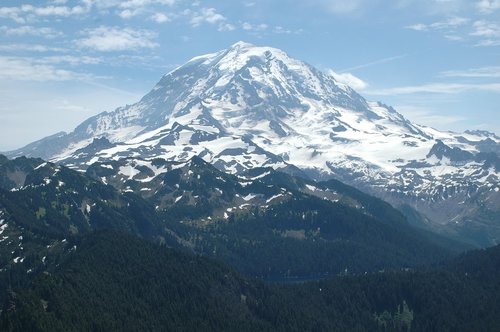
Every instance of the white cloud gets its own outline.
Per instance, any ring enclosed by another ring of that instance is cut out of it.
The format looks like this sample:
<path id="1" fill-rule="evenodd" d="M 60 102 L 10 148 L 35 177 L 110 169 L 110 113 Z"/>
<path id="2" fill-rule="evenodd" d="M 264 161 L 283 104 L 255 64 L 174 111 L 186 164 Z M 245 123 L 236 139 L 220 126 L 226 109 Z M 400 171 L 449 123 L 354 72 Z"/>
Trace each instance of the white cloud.
<path id="1" fill-rule="evenodd" d="M 420 23 L 408 26 L 406 28 L 418 31 L 437 31 L 443 34 L 443 37 L 451 41 L 465 41 L 474 42 L 476 46 L 496 46 L 500 45 L 500 23 L 486 20 L 481 20 L 471 21 L 470 19 L 461 17 L 454 17 L 444 21 L 440 21 L 429 24 Z"/>
<path id="2" fill-rule="evenodd" d="M 397 87 L 377 90 L 368 90 L 364 92 L 367 94 L 381 96 L 407 95 L 412 94 L 430 93 L 433 94 L 456 94 L 473 91 L 482 91 L 500 93 L 500 83 L 471 84 L 451 83 L 430 83 L 428 84 L 412 86 Z"/>
<path id="3" fill-rule="evenodd" d="M 121 18 L 128 19 L 139 15 L 145 13 L 150 13 L 154 10 L 150 7 L 156 5 L 172 6 L 175 2 L 175 0 L 129 0 L 127 1 L 123 1 L 116 4 L 115 3 L 115 7 L 119 8 L 118 14 Z M 162 23 L 170 20 L 169 17 L 162 13 L 155 13 L 150 17 L 158 23 Z"/>
<path id="4" fill-rule="evenodd" d="M 245 30 L 252 30 L 253 28 L 252 24 L 248 23 L 249 22 L 244 22 L 242 25 L 242 29 Z"/>
<path id="5" fill-rule="evenodd" d="M 293 30 L 287 29 L 281 26 L 275 26 L 273 29 L 273 33 L 278 34 L 299 34 L 303 32 L 304 30 L 300 28 L 301 29 Z"/>
<path id="6" fill-rule="evenodd" d="M 490 22 L 485 20 L 474 21 L 473 26 L 474 30 L 472 31 L 470 35 L 474 36 L 485 37 L 500 37 L 500 24 L 494 22 Z"/>
<path id="7" fill-rule="evenodd" d="M 482 13 L 488 14 L 500 9 L 500 0 L 480 0 L 476 5 L 479 11 Z"/>
<path id="8" fill-rule="evenodd" d="M 38 60 L 32 58 L 14 57 L 10 57 L 0 56 L 0 79 L 4 80 L 23 81 L 57 81 L 80 80 L 90 80 L 93 76 L 86 74 L 78 73 L 76 72 L 58 68 L 52 65 L 40 63 Z"/>
<path id="9" fill-rule="evenodd" d="M 218 28 L 218 31 L 232 31 L 236 29 L 236 28 L 233 24 L 227 23 L 221 23 Z"/>
<path id="10" fill-rule="evenodd" d="M 277 34 L 297 34 L 302 32 L 303 30 L 302 29 L 294 30 L 287 29 L 281 26 L 276 26 L 272 27 L 267 24 L 263 23 L 257 24 L 253 24 L 248 22 L 245 22 L 241 23 L 241 29 L 248 32 L 252 33 L 256 33 L 271 32 Z"/>
<path id="11" fill-rule="evenodd" d="M 465 40 L 463 36 L 451 34 L 447 34 L 443 36 L 448 40 L 453 41 L 463 41 Z"/>
<path id="12" fill-rule="evenodd" d="M 430 25 L 431 28 L 436 29 L 447 29 L 454 28 L 465 25 L 466 24 L 470 21 L 470 19 L 462 17 L 455 16 L 455 17 L 448 18 L 447 20 L 433 23 Z"/>
<path id="13" fill-rule="evenodd" d="M 217 25 L 217 31 L 231 31 L 236 30 L 236 26 L 228 21 L 226 17 L 218 12 L 215 8 L 202 8 L 198 11 L 194 11 L 189 9 L 184 10 L 182 14 L 189 17 L 189 22 L 192 27 L 198 27 L 203 24 Z"/>
<path id="14" fill-rule="evenodd" d="M 84 7 L 80 6 L 69 7 L 67 6 L 54 6 L 40 7 L 36 7 L 29 5 L 22 5 L 23 11 L 27 12 L 32 13 L 37 16 L 59 16 L 66 17 L 74 15 L 80 15 L 85 13 L 88 11 Z"/>
<path id="15" fill-rule="evenodd" d="M 217 12 L 215 8 L 203 8 L 198 12 L 194 12 L 191 17 L 190 23 L 193 27 L 197 27 L 204 23 L 214 24 L 223 22 L 227 20 L 226 17 L 221 14 Z"/>
<path id="16" fill-rule="evenodd" d="M 53 0 L 50 5 L 44 6 L 36 6 L 29 4 L 25 4 L 15 7 L 0 7 L 0 18 L 7 18 L 13 20 L 18 23 L 25 23 L 28 21 L 35 21 L 40 18 L 52 16 L 61 17 L 65 17 L 76 16 L 90 13 L 94 9 L 104 13 L 109 10 L 116 9 L 117 15 L 123 18 L 129 18 L 138 15 L 142 13 L 152 6 L 171 6 L 175 4 L 176 0 L 96 0 L 80 0 L 81 5 L 70 6 L 66 5 L 67 0 Z"/>
<path id="17" fill-rule="evenodd" d="M 419 13 L 423 13 L 427 15 L 432 15 L 443 14 L 448 16 L 462 11 L 470 7 L 470 0 L 383 0 L 352 0 L 348 1 L 344 0 L 308 0 L 307 5 L 320 6 L 332 13 L 338 15 L 347 15 L 351 16 L 370 15 L 374 7 L 384 13 L 388 13 L 392 11 L 406 11 L 412 14 Z"/>
<path id="18" fill-rule="evenodd" d="M 61 53 L 68 52 L 68 50 L 63 48 L 57 47 L 51 47 L 46 45 L 36 44 L 30 44 L 17 43 L 13 44 L 3 44 L 5 45 L 0 44 L 0 51 L 9 52 L 27 51 L 30 52 L 59 52 Z"/>
<path id="19" fill-rule="evenodd" d="M 155 13 L 150 17 L 151 19 L 152 20 L 158 23 L 163 23 L 171 21 L 171 18 L 165 14 L 163 13 Z"/>
<path id="20" fill-rule="evenodd" d="M 248 22 L 243 22 L 242 25 L 242 29 L 247 31 L 251 31 L 260 32 L 265 30 L 268 29 L 269 26 L 268 25 L 263 23 L 261 24 L 255 24 L 255 25 Z"/>
<path id="21" fill-rule="evenodd" d="M 471 68 L 473 69 L 460 70 L 446 71 L 441 73 L 440 76 L 447 77 L 451 77 L 474 78 L 496 78 L 500 77 L 500 66 L 487 66 L 489 67 Z"/>
<path id="22" fill-rule="evenodd" d="M 158 5 L 164 5 L 171 6 L 175 4 L 176 0 L 128 0 L 126 1 L 121 1 L 119 5 L 119 7 L 124 8 L 142 8 L 148 6 L 157 4 Z"/>
<path id="23" fill-rule="evenodd" d="M 89 7 L 77 5 L 72 7 L 68 6 L 53 5 L 45 6 L 40 7 L 29 4 L 24 4 L 17 7 L 0 7 L 0 17 L 7 18 L 13 20 L 18 23 L 25 23 L 29 20 L 31 21 L 36 20 L 41 17 L 55 16 L 60 17 L 66 17 L 85 14 L 89 12 Z"/>
<path id="24" fill-rule="evenodd" d="M 135 30 L 131 28 L 110 27 L 106 26 L 101 26 L 94 29 L 88 29 L 83 33 L 87 36 L 77 41 L 76 42 L 79 47 L 92 49 L 105 52 L 118 51 L 135 50 L 143 48 L 154 48 L 160 45 L 153 41 L 157 36 L 157 34 L 149 30 Z"/>
<path id="25" fill-rule="evenodd" d="M 487 47 L 500 46 L 500 40 L 498 39 L 483 39 L 485 40 L 481 40 L 475 44 L 475 46 L 480 47 Z"/>
<path id="26" fill-rule="evenodd" d="M 46 38 L 55 38 L 63 35 L 64 34 L 49 27 L 45 27 L 23 26 L 16 27 L 0 26 L 0 32 L 8 36 L 24 36 L 28 35 L 35 36 L 40 36 Z"/>
<path id="27" fill-rule="evenodd" d="M 274 26 L 273 32 L 277 34 L 286 34 L 299 33 L 303 31 L 301 29 L 294 31 L 287 29 L 281 26 L 276 26 L 275 28 Z"/>
<path id="28" fill-rule="evenodd" d="M 405 28 L 411 29 L 417 31 L 442 30 L 451 30 L 464 25 L 468 23 L 470 19 L 462 17 L 453 17 L 446 20 L 435 22 L 430 24 L 426 24 L 420 23 L 408 26 Z"/>
<path id="29" fill-rule="evenodd" d="M 37 62 L 41 64 L 61 64 L 65 63 L 72 66 L 85 65 L 95 65 L 103 63 L 105 61 L 101 58 L 99 58 L 88 56 L 58 55 L 56 56 L 49 56 L 37 58 Z"/>
<path id="30" fill-rule="evenodd" d="M 20 8 L 18 7 L 0 7 L 0 18 L 5 18 L 10 19 L 18 23 L 24 23 L 26 22 L 25 18 L 22 17 L 22 12 Z"/>
<path id="31" fill-rule="evenodd" d="M 393 56 L 380 59 L 363 64 L 344 69 L 343 69 L 339 72 L 348 72 L 370 67 L 381 64 L 390 62 L 407 57 L 409 55 L 405 54 L 394 56 Z"/>
<path id="32" fill-rule="evenodd" d="M 417 31 L 426 31 L 428 30 L 428 26 L 425 24 L 420 23 L 412 25 L 405 27 L 408 29 L 414 30 Z"/>
<path id="33" fill-rule="evenodd" d="M 77 105 L 72 103 L 66 99 L 60 99 L 62 100 L 57 100 L 58 103 L 56 104 L 55 109 L 64 111 L 77 112 L 84 112 L 88 113 L 92 112 L 92 110 L 86 107 L 79 105 Z"/>
<path id="34" fill-rule="evenodd" d="M 470 34 L 470 36 L 478 37 L 479 41 L 476 44 L 476 46 L 485 47 L 496 46 L 500 45 L 500 24 L 484 20 L 480 20 L 474 22 L 472 26 L 473 30 Z"/>
<path id="35" fill-rule="evenodd" d="M 402 114 L 407 118 L 409 118 L 412 122 L 432 127 L 448 127 L 452 124 L 463 121 L 467 120 L 464 116 L 450 115 L 444 115 L 432 110 L 422 107 L 410 105 L 397 105 L 395 108 Z"/>
<path id="36" fill-rule="evenodd" d="M 367 88 L 368 87 L 368 83 L 350 73 L 336 73 L 336 72 L 332 70 L 328 70 L 328 74 L 329 74 L 339 83 L 344 84 L 354 89 L 355 90 L 363 90 Z"/>
<path id="37" fill-rule="evenodd" d="M 156 5 L 161 5 L 172 6 L 178 1 L 174 0 L 80 0 L 86 8 L 90 8 L 94 7 L 100 10 L 107 9 L 115 8 L 124 9 L 130 9 L 145 8 L 149 6 Z"/>
<path id="38" fill-rule="evenodd" d="M 141 9 L 132 9 L 134 10 L 128 9 L 126 9 L 119 12 L 118 15 L 119 16 L 124 19 L 128 19 L 136 16 L 141 13 Z"/>

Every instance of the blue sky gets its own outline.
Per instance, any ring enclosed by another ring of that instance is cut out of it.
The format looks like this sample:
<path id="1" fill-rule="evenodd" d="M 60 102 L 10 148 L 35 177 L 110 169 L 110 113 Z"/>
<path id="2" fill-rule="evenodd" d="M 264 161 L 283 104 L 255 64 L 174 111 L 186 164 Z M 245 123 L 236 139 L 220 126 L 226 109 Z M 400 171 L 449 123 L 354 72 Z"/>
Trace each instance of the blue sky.
<path id="1" fill-rule="evenodd" d="M 235 0 L 213 1 L 155 0 L 77 0 L 17 1 L 3 0 L 0 4 L 0 151 L 10 150 L 59 131 L 70 131 L 80 122 L 97 113 L 135 102 L 152 88 L 162 75 L 195 56 L 223 49 L 240 40 L 255 44 L 276 47 L 327 72 L 350 84 L 368 99 L 381 101 L 394 107 L 412 121 L 444 130 L 482 129 L 500 133 L 500 0 L 313 0 L 303 1 L 281 0 Z"/>

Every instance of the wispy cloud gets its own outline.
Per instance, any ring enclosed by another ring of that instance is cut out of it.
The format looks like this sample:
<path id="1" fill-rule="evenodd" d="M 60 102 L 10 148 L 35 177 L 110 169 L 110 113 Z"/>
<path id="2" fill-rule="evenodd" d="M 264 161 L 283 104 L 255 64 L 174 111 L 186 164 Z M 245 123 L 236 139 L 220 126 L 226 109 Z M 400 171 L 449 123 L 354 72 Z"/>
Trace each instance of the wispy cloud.
<path id="1" fill-rule="evenodd" d="M 363 64 L 343 69 L 337 72 L 341 73 L 353 71 L 373 66 L 381 64 L 390 62 L 407 57 L 409 55 L 407 54 L 403 54 L 401 55 L 393 56 L 380 59 Z"/>
<path id="2" fill-rule="evenodd" d="M 216 10 L 215 8 L 202 8 L 199 10 L 194 10 L 188 9 L 184 10 L 183 15 L 189 17 L 189 23 L 192 27 L 196 28 L 204 24 L 215 25 L 218 31 L 232 31 L 238 29 L 233 23 L 229 22 L 227 18 Z"/>
<path id="3" fill-rule="evenodd" d="M 94 78 L 92 75 L 59 68 L 53 65 L 42 63 L 36 59 L 19 57 L 10 57 L 0 56 L 0 79 L 4 80 L 23 81 L 37 81 L 41 82 L 50 81 L 86 80 L 90 80 Z"/>
<path id="4" fill-rule="evenodd" d="M 500 66 L 487 66 L 489 67 L 471 68 L 473 69 L 459 70 L 445 71 L 439 74 L 444 77 L 450 77 L 473 78 L 496 78 L 500 77 Z"/>
<path id="5" fill-rule="evenodd" d="M 464 116 L 451 115 L 439 114 L 439 112 L 422 107 L 410 105 L 397 105 L 396 109 L 406 117 L 413 121 L 415 123 L 433 127 L 448 127 L 452 124 L 463 121 L 467 120 Z"/>
<path id="6" fill-rule="evenodd" d="M 443 15 L 452 15 L 470 7 L 470 0 L 394 0 L 390 1 L 384 0 L 353 0 L 349 1 L 341 0 L 309 0 L 308 4 L 316 6 L 321 6 L 328 11 L 336 15 L 362 16 L 368 14 L 374 8 L 380 9 L 384 12 L 412 11 L 412 13 L 418 12 L 433 15 L 439 14 Z"/>
<path id="7" fill-rule="evenodd" d="M 472 27 L 473 31 L 470 34 L 470 36 L 479 37 L 480 39 L 475 46 L 484 47 L 492 46 L 496 46 L 500 45 L 500 24 L 496 22 L 493 22 L 485 20 L 478 20 L 473 23 Z"/>
<path id="8" fill-rule="evenodd" d="M 489 47 L 500 46 L 500 39 L 483 39 L 485 40 L 481 40 L 474 45 L 477 47 Z"/>
<path id="9" fill-rule="evenodd" d="M 147 12 L 151 12 L 154 6 L 172 6 L 178 1 L 174 0 L 85 0 L 81 0 L 79 5 L 72 6 L 66 5 L 67 1 L 61 0 L 51 1 L 51 4 L 46 6 L 36 6 L 29 4 L 24 4 L 19 6 L 5 7 L 0 7 L 0 17 L 10 19 L 18 23 L 25 23 L 31 21 L 36 21 L 41 18 L 53 16 L 58 17 L 67 17 L 88 14 L 94 10 L 101 12 L 110 10 L 119 16 L 126 19 Z"/>
<path id="10" fill-rule="evenodd" d="M 138 8 L 156 4 L 160 5 L 164 5 L 171 6 L 176 3 L 176 0 L 126 0 L 128 1 L 123 1 L 119 2 L 119 6 L 122 8 Z"/>
<path id="11" fill-rule="evenodd" d="M 157 12 L 159 13 L 154 13 L 154 14 L 150 16 L 150 19 L 158 23 L 162 23 L 169 22 L 173 19 L 170 16 L 163 13 Z"/>
<path id="12" fill-rule="evenodd" d="M 327 70 L 327 73 L 333 77 L 336 81 L 342 84 L 344 84 L 354 89 L 355 90 L 363 90 L 367 88 L 368 87 L 368 83 L 350 73 L 338 73 L 330 69 L 331 70 Z"/>
<path id="13" fill-rule="evenodd" d="M 36 52 L 41 52 L 39 53 L 48 52 L 53 52 L 64 53 L 69 51 L 70 50 L 58 47 L 53 47 L 45 45 L 39 44 L 13 43 L 15 44 L 7 44 L 1 45 L 0 43 L 0 51 L 9 52 L 17 52 L 21 51 Z"/>
<path id="14" fill-rule="evenodd" d="M 500 9 L 500 0 L 480 0 L 476 5 L 479 11 L 486 14 L 489 14 L 499 9 Z"/>
<path id="15" fill-rule="evenodd" d="M 78 105 L 73 103 L 66 99 L 61 99 L 59 100 L 55 100 L 56 104 L 55 108 L 62 111 L 77 112 L 91 113 L 93 110 L 90 109 L 81 105 Z"/>
<path id="16" fill-rule="evenodd" d="M 135 50 L 147 48 L 154 48 L 160 45 L 153 40 L 157 37 L 157 33 L 149 30 L 137 30 L 130 28 L 111 27 L 106 26 L 102 26 L 92 29 L 88 29 L 84 31 L 85 37 L 76 41 L 78 47 L 92 49 L 98 51 L 108 52 L 119 51 Z"/>
<path id="17" fill-rule="evenodd" d="M 495 21 L 490 21 L 485 19 L 477 20 L 461 17 L 455 17 L 442 21 L 440 21 L 428 24 L 419 23 L 407 26 L 406 28 L 416 31 L 423 32 L 433 32 L 441 34 L 447 39 L 453 41 L 466 42 L 464 41 L 473 42 L 475 46 L 495 46 L 500 45 L 500 24 Z"/>
<path id="18" fill-rule="evenodd" d="M 218 28 L 218 31 L 232 31 L 236 30 L 236 26 L 230 23 L 221 23 Z"/>
<path id="19" fill-rule="evenodd" d="M 215 8 L 203 8 L 199 11 L 193 12 L 189 10 L 185 12 L 191 15 L 190 23 L 193 27 L 197 27 L 204 23 L 213 24 L 221 23 L 226 21 L 228 19 L 220 13 L 219 14 Z"/>
<path id="20" fill-rule="evenodd" d="M 143 11 L 139 8 L 140 9 L 125 9 L 119 12 L 118 15 L 119 16 L 124 19 L 128 19 L 134 17 L 138 15 Z"/>
<path id="21" fill-rule="evenodd" d="M 449 83 L 431 83 L 421 85 L 407 86 L 365 91 L 366 94 L 381 96 L 407 95 L 414 94 L 456 94 L 473 91 L 485 91 L 489 92 L 500 93 L 500 83 L 471 84 Z"/>
<path id="22" fill-rule="evenodd" d="M 62 36 L 63 34 L 62 32 L 54 30 L 53 28 L 47 27 L 38 27 L 27 25 L 23 26 L 14 27 L 4 26 L 0 26 L 0 32 L 7 36 L 25 36 L 29 35 L 34 36 L 38 36 L 51 39 Z"/>
<path id="23" fill-rule="evenodd" d="M 472 36 L 477 36 L 481 37 L 494 38 L 500 37 L 500 24 L 497 23 L 484 20 L 478 20 L 480 21 L 475 21 L 473 24 L 474 31 L 470 32 Z"/>
<path id="24" fill-rule="evenodd" d="M 268 25 L 264 23 L 258 24 L 252 24 L 247 22 L 243 22 L 241 26 L 243 30 L 259 32 L 267 30 L 269 27 Z"/>
<path id="25" fill-rule="evenodd" d="M 18 7 L 0 7 L 0 18 L 3 18 L 10 19 L 18 23 L 25 23 L 26 21 L 24 17 L 23 18 L 23 13 L 21 9 Z"/>
<path id="26" fill-rule="evenodd" d="M 426 24 L 420 23 L 408 26 L 405 28 L 411 29 L 417 31 L 444 30 L 451 30 L 463 26 L 468 23 L 470 19 L 462 17 L 452 17 L 442 21 L 435 22 L 430 24 Z"/>
<path id="27" fill-rule="evenodd" d="M 252 34 L 260 36 L 265 33 L 266 34 L 271 34 L 269 33 L 286 35 L 289 34 L 298 34 L 304 31 L 301 29 L 295 29 L 297 30 L 288 29 L 282 26 L 272 26 L 268 24 L 264 23 L 254 23 L 244 22 L 240 24 L 241 29 Z"/>
<path id="28" fill-rule="evenodd" d="M 123 9 L 132 9 L 145 8 L 154 5 L 162 5 L 171 6 L 175 4 L 178 0 L 80 0 L 85 8 L 95 8 L 99 10 L 105 10 L 114 8 Z"/>
<path id="29" fill-rule="evenodd" d="M 54 65 L 67 64 L 71 66 L 86 65 L 96 65 L 104 63 L 104 59 L 85 55 L 80 56 L 68 55 L 59 55 L 55 56 L 49 56 L 38 58 L 36 62 L 40 64 L 49 64 Z"/>
<path id="30" fill-rule="evenodd" d="M 34 6 L 30 4 L 25 4 L 15 7 L 0 7 L 0 17 L 11 19 L 18 23 L 24 23 L 28 21 L 32 21 L 42 17 L 56 16 L 57 17 L 67 17 L 76 15 L 80 15 L 88 13 L 90 8 L 87 6 L 76 5 L 78 6 L 62 6 L 58 5 L 40 6 Z"/>
<path id="31" fill-rule="evenodd" d="M 288 29 L 281 26 L 275 26 L 272 30 L 273 33 L 278 34 L 299 34 L 303 33 L 304 30 L 300 28 L 298 29 Z"/>

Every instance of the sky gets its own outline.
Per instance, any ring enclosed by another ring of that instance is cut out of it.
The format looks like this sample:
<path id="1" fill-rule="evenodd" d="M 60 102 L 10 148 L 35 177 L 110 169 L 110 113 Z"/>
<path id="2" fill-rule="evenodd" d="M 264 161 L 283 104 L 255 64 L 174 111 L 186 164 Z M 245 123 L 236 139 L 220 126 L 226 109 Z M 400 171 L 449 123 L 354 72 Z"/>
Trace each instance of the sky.
<path id="1" fill-rule="evenodd" d="M 70 131 L 90 116 L 138 101 L 165 74 L 195 56 L 222 50 L 240 40 L 258 45 L 275 47 L 332 75 L 339 81 L 349 84 L 368 100 L 380 101 L 393 107 L 411 121 L 443 130 L 488 130 L 500 135 L 500 0 L 221 0 L 217 1 L 153 0 L 55 0 L 19 1 L 1 0 L 0 5 L 0 151 L 12 150 L 49 135 L 62 131 Z"/>

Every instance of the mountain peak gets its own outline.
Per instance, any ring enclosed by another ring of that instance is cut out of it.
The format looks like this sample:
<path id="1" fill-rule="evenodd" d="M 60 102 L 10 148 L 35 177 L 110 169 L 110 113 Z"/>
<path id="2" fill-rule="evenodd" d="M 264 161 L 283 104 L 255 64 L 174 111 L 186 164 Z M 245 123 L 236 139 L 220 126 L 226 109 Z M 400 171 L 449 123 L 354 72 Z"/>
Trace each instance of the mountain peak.
<path id="1" fill-rule="evenodd" d="M 418 202 L 432 202 L 428 217 L 443 223 L 471 219 L 469 211 L 478 211 L 476 202 L 491 202 L 494 212 L 500 193 L 498 163 L 500 141 L 496 135 L 484 132 L 446 133 L 413 124 L 389 106 L 367 101 L 352 89 L 336 82 L 334 78 L 276 48 L 254 45 L 240 41 L 221 51 L 196 57 L 162 77 L 156 86 L 138 102 L 88 119 L 69 134 L 60 134 L 34 143 L 18 151 L 12 152 L 10 156 L 25 155 L 38 156 L 83 169 L 95 163 L 126 158 L 145 160 L 161 159 L 183 163 L 197 156 L 220 170 L 235 174 L 244 174 L 247 170 L 259 167 L 272 167 L 276 169 L 297 170 L 315 179 L 336 178 L 391 199 L 391 203 L 412 206 Z M 447 200 L 455 207 L 444 213 L 442 204 Z M 456 207 L 458 200 L 469 202 Z"/>
<path id="2" fill-rule="evenodd" d="M 41 141 L 11 155 L 25 154 L 39 156 L 73 165 L 89 165 L 96 161 L 131 156 L 184 162 L 197 155 L 224 171 L 236 173 L 255 167 L 297 167 L 315 178 L 336 177 L 352 184 L 368 183 L 376 190 L 389 188 L 393 192 L 434 194 L 432 183 L 440 182 L 454 188 L 459 187 L 468 188 L 471 181 L 479 186 L 488 180 L 495 191 L 499 175 L 485 166 L 471 163 L 466 174 L 460 165 L 465 163 L 477 153 L 499 151 L 499 143 L 494 135 L 481 132 L 470 132 L 462 136 L 437 131 L 414 125 L 393 109 L 381 103 L 368 102 L 351 88 L 337 83 L 334 78 L 278 49 L 240 41 L 219 52 L 196 57 L 164 76 L 153 89 L 137 103 L 88 119 L 71 133 Z M 437 160 L 431 156 L 447 154 L 451 151 L 454 156 Z M 91 142 L 102 136 L 109 141 Z M 484 141 L 488 136 L 493 141 Z M 446 166 L 446 173 L 440 170 Z"/>

